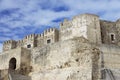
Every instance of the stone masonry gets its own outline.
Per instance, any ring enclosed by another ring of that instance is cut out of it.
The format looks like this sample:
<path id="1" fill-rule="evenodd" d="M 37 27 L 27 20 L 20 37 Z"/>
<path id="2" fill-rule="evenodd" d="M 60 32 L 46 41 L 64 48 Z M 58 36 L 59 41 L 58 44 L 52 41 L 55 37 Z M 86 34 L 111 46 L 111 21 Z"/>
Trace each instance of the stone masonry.
<path id="1" fill-rule="evenodd" d="M 21 40 L 16 41 L 14 40 L 9 40 L 4 42 L 3 45 L 3 51 L 0 55 L 0 80 L 119 80 L 120 78 L 120 22 L 119 18 L 118 20 L 114 22 L 102 20 L 99 19 L 99 16 L 92 14 L 84 13 L 86 14 L 82 14 L 75 16 L 70 20 L 65 19 L 64 21 L 60 23 L 60 28 L 59 30 L 55 28 L 50 28 L 44 31 L 43 33 L 39 34 L 31 34 L 26 36 Z"/>

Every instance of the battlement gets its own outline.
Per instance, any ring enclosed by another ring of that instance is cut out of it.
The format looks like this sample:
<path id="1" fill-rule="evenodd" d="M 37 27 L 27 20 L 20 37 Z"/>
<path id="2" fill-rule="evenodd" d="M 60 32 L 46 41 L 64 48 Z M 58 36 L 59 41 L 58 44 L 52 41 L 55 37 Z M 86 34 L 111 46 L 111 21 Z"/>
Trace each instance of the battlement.
<path id="1" fill-rule="evenodd" d="M 72 26 L 72 22 L 70 20 L 66 19 L 64 19 L 64 21 L 60 23 L 60 29 L 63 30 L 67 28 L 73 27 Z"/>
<path id="2" fill-rule="evenodd" d="M 19 40 L 18 39 L 17 44 L 21 44 L 24 43 L 24 40 Z"/>
<path id="3" fill-rule="evenodd" d="M 8 50 L 16 48 L 16 45 L 17 41 L 13 40 L 8 40 L 4 42 L 3 45 L 3 51 L 8 51 Z"/>
<path id="4" fill-rule="evenodd" d="M 17 43 L 24 43 L 24 40 L 18 40 Z"/>
<path id="5" fill-rule="evenodd" d="M 70 24 L 70 21 L 68 19 L 64 19 L 64 21 L 60 23 L 60 26 L 64 26 Z"/>
<path id="6" fill-rule="evenodd" d="M 37 35 L 33 34 L 29 34 L 31 35 L 28 35 L 24 38 L 26 39 L 33 38 Z"/>
<path id="7" fill-rule="evenodd" d="M 100 17 L 98 15 L 87 13 L 83 13 L 85 14 L 80 14 L 80 16 L 87 16 L 85 15 L 89 16 Z"/>
<path id="8" fill-rule="evenodd" d="M 54 28 L 50 28 L 50 29 L 45 30 L 43 34 L 44 34 L 44 36 L 47 34 L 49 34 L 54 32 L 58 29 Z"/>
<path id="9" fill-rule="evenodd" d="M 85 17 L 97 17 L 98 19 L 99 16 L 94 14 L 86 13 L 84 14 L 80 14 L 73 17 L 72 19 L 80 18 Z"/>
<path id="10" fill-rule="evenodd" d="M 119 36 L 120 38 L 120 23 L 119 25 L 120 20 L 119 18 L 116 22 L 101 20 L 98 18 L 100 17 L 94 14 L 84 13 L 86 14 L 81 14 L 73 17 L 72 20 L 66 19 L 64 19 L 64 21 L 60 23 L 60 30 L 59 30 L 55 28 L 50 28 L 46 30 L 42 31 L 44 32 L 40 34 L 31 34 L 24 37 L 23 40 L 16 41 L 14 40 L 9 40 L 4 42 L 4 47 L 3 45 L 4 50 L 7 50 L 12 49 L 18 47 L 23 47 L 27 48 L 29 47 L 30 49 L 38 46 L 41 47 L 50 43 L 54 43 L 58 41 L 62 41 L 70 39 L 76 37 L 80 37 L 82 36 L 87 39 L 92 43 L 99 44 L 103 43 L 107 43 L 111 44 L 112 43 L 117 44 L 119 43 L 120 45 L 120 39 L 116 36 Z"/>
<path id="11" fill-rule="evenodd" d="M 3 47 L 3 51 L 6 51 L 0 54 L 0 63 L 3 65 L 0 65 L 0 80 L 8 80 L 8 78 L 14 80 L 49 80 L 101 80 L 110 80 L 110 79 L 114 80 L 119 80 L 120 78 L 120 23 L 108 21 L 100 20 L 99 17 L 93 14 L 89 14 L 85 13 L 87 14 L 83 14 L 76 16 L 75 16 L 73 20 L 69 20 L 65 19 L 60 25 L 60 31 L 55 28 L 51 28 L 44 31 L 40 34 L 31 34 L 26 36 L 21 40 L 16 41 L 14 40 L 9 40 L 4 42 Z M 120 21 L 119 19 L 118 22 Z"/>
<path id="12" fill-rule="evenodd" d="M 42 34 L 37 34 L 36 36 L 41 38 L 45 37 L 44 36 L 43 32 Z"/>
<path id="13" fill-rule="evenodd" d="M 3 44 L 7 44 L 16 43 L 16 41 L 14 40 L 8 40 L 3 42 L 5 43 Z"/>

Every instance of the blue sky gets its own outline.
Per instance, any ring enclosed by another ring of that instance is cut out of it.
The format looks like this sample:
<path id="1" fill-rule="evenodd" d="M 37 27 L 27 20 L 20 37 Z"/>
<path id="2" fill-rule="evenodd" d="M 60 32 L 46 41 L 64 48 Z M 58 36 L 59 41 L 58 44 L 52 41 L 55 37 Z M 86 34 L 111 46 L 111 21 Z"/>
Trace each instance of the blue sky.
<path id="1" fill-rule="evenodd" d="M 22 39 L 25 35 L 35 33 L 41 33 L 44 29 L 52 27 L 59 27 L 59 23 L 65 18 L 71 19 L 74 15 L 77 15 L 83 13 L 91 13 L 99 15 L 101 19 L 116 21 L 119 17 L 120 19 L 120 0 L 0 0 L 0 52 L 1 50 L 3 41 L 12 39 L 17 40 Z"/>

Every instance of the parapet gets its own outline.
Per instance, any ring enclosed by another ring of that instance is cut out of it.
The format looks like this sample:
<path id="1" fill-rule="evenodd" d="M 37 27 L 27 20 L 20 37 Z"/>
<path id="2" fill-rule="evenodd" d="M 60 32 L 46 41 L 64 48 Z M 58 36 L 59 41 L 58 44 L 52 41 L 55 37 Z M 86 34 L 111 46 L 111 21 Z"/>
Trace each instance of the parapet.
<path id="1" fill-rule="evenodd" d="M 16 41 L 14 40 L 8 40 L 3 42 L 5 43 L 3 44 L 7 44 L 16 43 Z"/>
<path id="2" fill-rule="evenodd" d="M 43 38 L 44 36 L 44 34 L 38 34 L 35 36 Z"/>
<path id="3" fill-rule="evenodd" d="M 98 15 L 87 13 L 83 13 L 85 14 L 81 14 L 81 16 L 85 15 L 89 16 L 100 17 Z"/>
<path id="4" fill-rule="evenodd" d="M 23 44 L 24 42 L 24 40 L 18 40 L 17 42 L 17 46 L 19 44 Z"/>
<path id="5" fill-rule="evenodd" d="M 105 27 L 109 28 L 113 26 L 115 26 L 115 22 L 103 20 L 100 20 L 100 26 L 102 27 L 107 26 Z M 104 29 L 104 28 L 103 27 L 103 29 Z"/>
<path id="6" fill-rule="evenodd" d="M 115 22 L 104 20 L 100 20 L 100 22 L 107 23 L 113 23 Z"/>
<path id="7" fill-rule="evenodd" d="M 29 34 L 31 35 L 28 35 L 24 38 L 26 39 L 33 38 L 37 35 L 33 34 Z"/>
<path id="8" fill-rule="evenodd" d="M 22 47 L 24 43 L 24 40 L 18 40 L 17 43 L 16 47 Z"/>
<path id="9" fill-rule="evenodd" d="M 3 51 L 8 51 L 8 50 L 16 48 L 16 43 L 18 43 L 14 40 L 8 40 L 4 42 L 3 45 Z"/>
<path id="10" fill-rule="evenodd" d="M 64 21 L 60 23 L 60 26 L 63 26 L 69 23 L 70 21 L 68 19 L 64 19 Z"/>
<path id="11" fill-rule="evenodd" d="M 25 41 L 23 40 L 18 40 L 17 43 L 23 43 Z"/>
<path id="12" fill-rule="evenodd" d="M 43 34 L 45 35 L 48 34 L 52 33 L 58 30 L 55 28 L 51 28 L 46 30 L 45 30 Z"/>
<path id="13" fill-rule="evenodd" d="M 94 14 L 86 13 L 78 15 L 77 15 L 72 18 L 72 20 L 76 19 L 77 18 L 88 17 L 92 17 L 99 18 L 99 16 Z"/>
<path id="14" fill-rule="evenodd" d="M 60 29 L 63 30 L 67 28 L 73 27 L 72 26 L 72 22 L 70 20 L 66 19 L 64 19 L 64 21 L 60 23 Z"/>

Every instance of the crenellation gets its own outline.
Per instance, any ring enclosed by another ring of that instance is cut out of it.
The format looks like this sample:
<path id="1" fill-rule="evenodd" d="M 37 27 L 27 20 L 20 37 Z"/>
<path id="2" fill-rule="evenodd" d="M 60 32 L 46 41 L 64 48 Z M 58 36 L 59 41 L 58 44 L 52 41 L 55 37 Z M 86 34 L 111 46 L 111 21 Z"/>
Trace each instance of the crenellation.
<path id="1" fill-rule="evenodd" d="M 82 37 L 82 36 L 89 40 L 92 43 L 99 44 L 103 43 L 108 44 L 113 44 L 120 45 L 120 38 L 116 36 L 120 36 L 120 24 L 119 19 L 115 22 L 104 20 L 100 20 L 98 15 L 86 13 L 85 14 L 81 14 L 73 17 L 72 20 L 64 19 L 64 21 L 60 23 L 60 30 L 58 30 L 55 28 L 50 28 L 44 31 L 43 33 L 39 34 L 35 35 L 37 34 L 32 34 L 28 35 L 25 37 L 24 37 L 23 41 L 17 41 L 16 45 L 18 46 L 16 47 L 27 47 L 27 45 L 31 45 L 31 48 L 36 47 L 41 45 L 42 46 L 47 45 L 49 42 L 54 43 L 60 40 L 61 41 L 62 41 L 74 38 L 75 37 Z M 6 45 L 12 41 L 7 41 L 3 43 L 6 44 Z M 47 42 L 48 40 L 48 43 Z"/>
<path id="2" fill-rule="evenodd" d="M 67 28 L 73 27 L 72 26 L 72 25 L 71 21 L 67 20 L 68 19 L 64 19 L 64 21 L 60 23 L 60 29 L 63 30 Z"/>
<path id="3" fill-rule="evenodd" d="M 8 51 L 8 50 L 16 48 L 16 43 L 18 43 L 14 40 L 8 40 L 4 42 L 3 45 L 3 51 Z"/>
<path id="4" fill-rule="evenodd" d="M 78 15 L 73 17 L 72 20 L 64 19 L 64 21 L 60 23 L 60 29 L 52 28 L 50 28 L 44 31 L 40 34 L 31 34 L 26 36 L 22 39 L 17 41 L 12 40 L 8 40 L 3 43 L 3 51 L 0 55 L 0 80 L 8 80 L 9 75 L 13 80 L 44 80 L 110 80 L 110 78 L 116 78 L 111 80 L 119 80 L 120 78 L 120 19 L 114 22 L 110 21 L 102 20 L 100 20 L 99 16 L 92 14 L 85 13 L 85 14 Z M 1 77 L 2 74 L 2 79 Z"/>
<path id="5" fill-rule="evenodd" d="M 24 43 L 24 40 L 18 40 L 17 43 L 17 47 L 23 47 Z"/>
<path id="6" fill-rule="evenodd" d="M 55 37 L 60 35 L 58 33 L 60 32 L 55 28 L 50 28 L 52 29 L 48 29 L 44 31 L 44 44 L 46 45 L 50 43 L 56 43 L 54 42 L 58 41 L 59 38 Z"/>
<path id="7" fill-rule="evenodd" d="M 33 34 L 29 34 L 31 35 L 28 35 L 24 38 L 26 39 L 33 38 L 37 35 Z"/>

